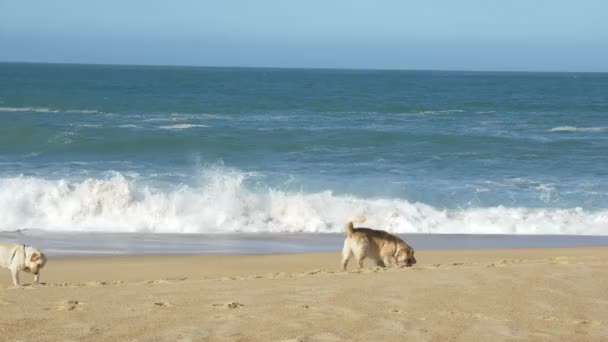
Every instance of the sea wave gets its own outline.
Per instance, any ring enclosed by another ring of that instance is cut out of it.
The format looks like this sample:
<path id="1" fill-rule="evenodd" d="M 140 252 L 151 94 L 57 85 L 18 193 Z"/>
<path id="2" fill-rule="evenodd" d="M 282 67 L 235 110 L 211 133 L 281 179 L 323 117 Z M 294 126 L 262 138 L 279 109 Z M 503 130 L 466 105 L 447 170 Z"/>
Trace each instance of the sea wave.
<path id="1" fill-rule="evenodd" d="M 61 112 L 72 113 L 93 114 L 102 113 L 97 110 L 85 109 L 55 109 L 43 107 L 0 107 L 0 112 L 25 112 L 48 113 L 57 113 Z"/>
<path id="2" fill-rule="evenodd" d="M 558 126 L 560 127 L 555 127 L 549 130 L 551 132 L 604 132 L 608 131 L 608 126 L 592 127 L 585 127 L 565 126 Z"/>
<path id="3" fill-rule="evenodd" d="M 550 208 L 483 207 L 460 209 L 444 209 L 396 198 L 364 198 L 348 195 L 337 195 L 328 190 L 314 193 L 292 192 L 261 185 L 252 186 L 248 180 L 252 175 L 240 171 L 217 167 L 204 171 L 198 185 L 176 185 L 171 189 L 161 189 L 147 184 L 143 181 L 120 173 L 113 173 L 107 177 L 71 181 L 63 179 L 55 180 L 24 176 L 0 178 L 0 230 L 13 231 L 24 229 L 39 229 L 49 231 L 76 231 L 186 233 L 279 232 L 342 233 L 345 218 L 355 216 L 366 216 L 368 225 L 397 233 L 527 234 L 608 235 L 608 210 L 589 211 L 579 208 L 562 209 Z"/>
<path id="4" fill-rule="evenodd" d="M 175 124 L 173 125 L 169 125 L 159 126 L 159 128 L 164 129 L 180 129 L 199 128 L 207 128 L 211 127 L 207 125 L 195 124 Z"/>
<path id="5" fill-rule="evenodd" d="M 417 112 L 416 114 L 429 115 L 445 114 L 458 113 L 463 113 L 466 111 L 459 109 L 449 109 L 445 110 L 426 110 Z"/>
<path id="6" fill-rule="evenodd" d="M 51 108 L 37 107 L 0 107 L 0 112 L 29 112 L 50 113 L 55 113 L 59 112 L 58 110 L 50 109 Z"/>

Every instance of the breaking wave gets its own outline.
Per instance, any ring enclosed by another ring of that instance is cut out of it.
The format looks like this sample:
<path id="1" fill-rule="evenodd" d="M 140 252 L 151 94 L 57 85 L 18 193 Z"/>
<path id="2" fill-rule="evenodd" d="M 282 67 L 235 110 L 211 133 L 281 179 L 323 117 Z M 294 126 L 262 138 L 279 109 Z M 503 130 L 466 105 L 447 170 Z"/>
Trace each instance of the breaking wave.
<path id="1" fill-rule="evenodd" d="M 209 128 L 211 127 L 207 125 L 195 124 L 173 124 L 175 125 L 171 125 L 159 126 L 159 128 L 164 129 L 175 129 L 173 130 L 179 129 L 198 128 Z"/>
<path id="2" fill-rule="evenodd" d="M 20 177 L 0 178 L 0 230 L 13 231 L 24 229 L 39 229 L 49 231 L 151 232 L 162 233 L 294 232 L 327 233 L 342 232 L 345 218 L 361 215 L 367 217 L 367 225 L 398 233 L 525 234 L 559 234 L 608 235 L 608 210 L 589 211 L 579 208 L 564 209 L 542 208 L 486 207 L 462 209 L 444 209 L 396 198 L 363 198 L 347 195 L 337 195 L 328 190 L 315 193 L 290 192 L 266 186 L 251 186 L 247 180 L 251 175 L 240 171 L 221 168 L 211 168 L 201 175 L 199 185 L 177 185 L 168 190 L 147 185 L 141 180 L 131 179 L 118 172 L 104 178 L 91 178 L 79 181 L 51 180 L 33 177 Z"/>
<path id="3" fill-rule="evenodd" d="M 0 112 L 28 112 L 49 113 L 56 113 L 59 111 L 48 108 L 40 107 L 0 107 Z"/>
<path id="4" fill-rule="evenodd" d="M 608 131 L 608 127 L 585 127 L 565 126 L 561 126 L 559 127 L 555 127 L 549 130 L 551 132 L 606 132 Z"/>
<path id="5" fill-rule="evenodd" d="M 0 112 L 24 112 L 47 113 L 57 113 L 61 112 L 70 113 L 93 114 L 102 113 L 97 110 L 85 109 L 54 109 L 43 107 L 0 107 Z"/>

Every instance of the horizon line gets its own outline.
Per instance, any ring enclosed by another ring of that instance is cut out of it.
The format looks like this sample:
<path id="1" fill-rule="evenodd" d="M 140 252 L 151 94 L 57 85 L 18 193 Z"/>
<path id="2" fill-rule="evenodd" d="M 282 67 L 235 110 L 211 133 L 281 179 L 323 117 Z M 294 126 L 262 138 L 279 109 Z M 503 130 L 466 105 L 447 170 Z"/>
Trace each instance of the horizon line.
<path id="1" fill-rule="evenodd" d="M 270 66 L 233 66 L 211 65 L 175 64 L 141 64 L 119 63 L 98 63 L 76 62 L 59 62 L 37 61 L 22 61 L 0 60 L 0 64 L 35 64 L 58 65 L 96 66 L 113 66 L 136 67 L 192 68 L 239 69 L 267 69 L 290 70 L 328 70 L 351 71 L 411 71 L 434 72 L 461 72 L 484 73 L 608 73 L 608 71 L 582 71 L 560 70 L 501 70 L 483 69 L 479 70 L 461 69 L 453 69 L 413 68 L 363 68 L 341 67 L 300 67 Z"/>

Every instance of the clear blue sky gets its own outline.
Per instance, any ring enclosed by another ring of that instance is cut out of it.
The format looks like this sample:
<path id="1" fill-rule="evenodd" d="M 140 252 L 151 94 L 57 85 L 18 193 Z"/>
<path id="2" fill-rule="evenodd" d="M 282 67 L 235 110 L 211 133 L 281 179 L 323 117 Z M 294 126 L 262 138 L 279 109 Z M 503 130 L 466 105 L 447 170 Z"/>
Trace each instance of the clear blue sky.
<path id="1" fill-rule="evenodd" d="M 74 0 L 0 0 L 0 61 L 185 65 L 410 69 L 608 71 L 608 0 L 340 0 L 177 0 L 171 1 L 145 0 L 110 0 L 96 1 Z"/>

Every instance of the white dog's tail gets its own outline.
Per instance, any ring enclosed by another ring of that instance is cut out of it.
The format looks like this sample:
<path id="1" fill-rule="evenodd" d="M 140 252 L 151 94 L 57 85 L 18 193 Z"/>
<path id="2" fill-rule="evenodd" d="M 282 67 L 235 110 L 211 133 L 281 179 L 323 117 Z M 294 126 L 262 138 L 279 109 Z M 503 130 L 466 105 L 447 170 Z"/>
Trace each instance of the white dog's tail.
<path id="1" fill-rule="evenodd" d="M 346 226 L 346 230 L 347 236 L 349 236 L 354 233 L 354 223 L 362 223 L 366 221 L 366 218 L 361 216 L 360 217 L 350 218 L 347 223 Z"/>

